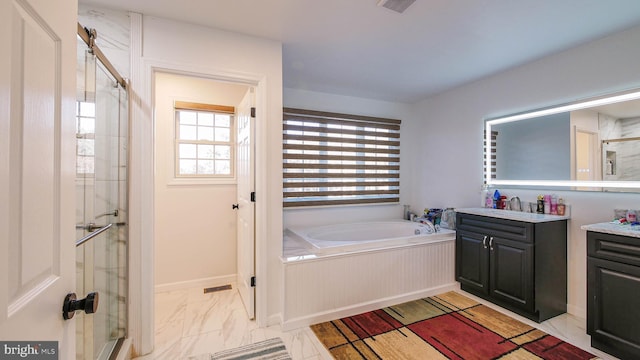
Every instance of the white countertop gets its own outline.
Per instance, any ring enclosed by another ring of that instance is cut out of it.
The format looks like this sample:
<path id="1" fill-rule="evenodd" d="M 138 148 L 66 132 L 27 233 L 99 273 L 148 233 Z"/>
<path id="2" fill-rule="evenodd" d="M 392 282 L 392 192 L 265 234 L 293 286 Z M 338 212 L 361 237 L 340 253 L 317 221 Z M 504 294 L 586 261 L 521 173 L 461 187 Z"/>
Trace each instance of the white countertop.
<path id="1" fill-rule="evenodd" d="M 523 212 L 507 210 L 503 210 L 490 208 L 462 208 L 460 209 L 455 209 L 456 212 L 485 216 L 504 219 L 521 221 L 533 223 L 552 222 L 550 221 L 567 220 L 571 218 L 568 216 L 564 216 Z"/>
<path id="2" fill-rule="evenodd" d="M 604 233 L 626 236 L 640 238 L 640 225 L 624 225 L 612 223 L 598 223 L 594 224 L 589 224 L 581 226 L 582 230 Z"/>

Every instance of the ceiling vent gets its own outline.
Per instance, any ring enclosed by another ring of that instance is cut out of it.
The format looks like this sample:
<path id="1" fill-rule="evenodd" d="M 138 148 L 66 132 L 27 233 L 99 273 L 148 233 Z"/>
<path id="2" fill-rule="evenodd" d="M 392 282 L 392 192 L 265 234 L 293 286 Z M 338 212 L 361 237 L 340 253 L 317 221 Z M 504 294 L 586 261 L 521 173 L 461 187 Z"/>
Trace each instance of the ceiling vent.
<path id="1" fill-rule="evenodd" d="M 378 5 L 397 12 L 399 13 L 403 13 L 407 8 L 415 2 L 415 0 L 379 0 L 377 4 Z"/>

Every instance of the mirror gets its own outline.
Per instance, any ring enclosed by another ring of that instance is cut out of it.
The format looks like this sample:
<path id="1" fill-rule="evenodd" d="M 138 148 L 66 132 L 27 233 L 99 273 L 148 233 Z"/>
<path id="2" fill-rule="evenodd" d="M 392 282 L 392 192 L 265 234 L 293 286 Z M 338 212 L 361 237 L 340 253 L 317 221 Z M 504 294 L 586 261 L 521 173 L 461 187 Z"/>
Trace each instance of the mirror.
<path id="1" fill-rule="evenodd" d="M 503 117 L 485 120 L 486 144 L 491 144 L 490 151 L 485 152 L 485 163 L 493 165 L 486 168 L 485 180 L 488 185 L 566 188 L 573 190 L 612 191 L 640 191 L 640 91 L 631 91 Z"/>

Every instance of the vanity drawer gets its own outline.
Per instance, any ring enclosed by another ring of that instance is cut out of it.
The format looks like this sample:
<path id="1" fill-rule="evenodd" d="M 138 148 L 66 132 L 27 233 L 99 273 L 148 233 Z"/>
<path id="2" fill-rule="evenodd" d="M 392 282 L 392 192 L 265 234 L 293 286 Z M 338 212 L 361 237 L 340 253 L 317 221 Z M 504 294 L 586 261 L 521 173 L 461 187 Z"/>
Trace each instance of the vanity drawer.
<path id="1" fill-rule="evenodd" d="M 533 224 L 525 222 L 513 220 L 495 218 L 484 216 L 469 214 L 459 214 L 457 216 L 456 228 L 461 230 L 465 230 L 490 236 L 496 236 L 517 241 L 530 243 L 533 242 Z"/>
<path id="2" fill-rule="evenodd" d="M 589 231 L 587 233 L 587 252 L 588 256 L 602 259 L 615 261 L 632 265 L 640 266 L 640 238 L 636 238 L 612 234 Z"/>

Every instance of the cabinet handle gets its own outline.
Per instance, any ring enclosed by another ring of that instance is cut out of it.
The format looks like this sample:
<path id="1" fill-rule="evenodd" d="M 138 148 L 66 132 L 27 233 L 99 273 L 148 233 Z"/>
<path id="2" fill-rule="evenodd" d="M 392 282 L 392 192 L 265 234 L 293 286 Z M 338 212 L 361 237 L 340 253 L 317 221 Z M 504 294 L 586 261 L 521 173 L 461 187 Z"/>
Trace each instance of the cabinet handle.
<path id="1" fill-rule="evenodd" d="M 495 237 L 490 237 L 489 246 L 491 251 L 495 250 L 494 249 L 492 245 L 494 238 Z"/>
<path id="2" fill-rule="evenodd" d="M 482 243 L 483 244 L 483 248 L 485 249 L 487 248 L 486 241 L 488 236 L 484 236 Z"/>

